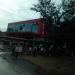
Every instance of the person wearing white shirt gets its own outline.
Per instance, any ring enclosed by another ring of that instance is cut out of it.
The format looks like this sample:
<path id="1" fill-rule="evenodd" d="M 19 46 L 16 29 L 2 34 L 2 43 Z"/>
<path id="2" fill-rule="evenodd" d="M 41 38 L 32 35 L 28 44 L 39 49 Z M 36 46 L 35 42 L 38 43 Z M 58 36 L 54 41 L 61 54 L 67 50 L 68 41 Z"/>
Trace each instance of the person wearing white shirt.
<path id="1" fill-rule="evenodd" d="M 18 44 L 15 48 L 15 56 L 17 57 L 22 54 L 23 49 L 22 48 L 21 44 Z"/>

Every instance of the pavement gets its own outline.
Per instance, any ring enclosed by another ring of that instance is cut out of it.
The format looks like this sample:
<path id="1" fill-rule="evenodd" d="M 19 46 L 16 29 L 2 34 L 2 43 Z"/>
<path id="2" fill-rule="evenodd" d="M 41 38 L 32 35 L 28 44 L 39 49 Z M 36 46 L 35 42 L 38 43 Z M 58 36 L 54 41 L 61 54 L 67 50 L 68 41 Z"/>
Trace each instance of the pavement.
<path id="1" fill-rule="evenodd" d="M 11 56 L 10 53 L 6 52 L 0 52 L 0 75 L 36 75 L 35 69 L 36 71 L 37 66 L 26 60 L 21 58 L 16 58 Z"/>
<path id="2" fill-rule="evenodd" d="M 0 59 L 0 75 L 35 75 L 36 66 L 29 62 L 22 59 L 13 59 L 15 58 L 10 59 L 9 57 L 3 57 L 3 55 Z"/>
<path id="3" fill-rule="evenodd" d="M 68 57 L 60 56 L 54 57 L 56 56 L 46 57 L 38 56 L 34 57 L 30 55 L 28 56 L 29 55 L 25 55 L 24 58 L 25 59 L 39 66 L 37 70 L 38 75 L 75 75 L 75 57 Z"/>
<path id="4" fill-rule="evenodd" d="M 0 49 L 0 75 L 75 75 L 75 57 L 61 57 L 63 56 L 59 57 L 61 56 L 55 57 L 56 56 L 47 57 L 37 56 L 35 57 L 31 55 L 23 55 L 23 56 L 16 59 L 14 56 L 13 58 L 10 54 L 12 53 L 5 51 L 7 50 L 4 50 Z"/>

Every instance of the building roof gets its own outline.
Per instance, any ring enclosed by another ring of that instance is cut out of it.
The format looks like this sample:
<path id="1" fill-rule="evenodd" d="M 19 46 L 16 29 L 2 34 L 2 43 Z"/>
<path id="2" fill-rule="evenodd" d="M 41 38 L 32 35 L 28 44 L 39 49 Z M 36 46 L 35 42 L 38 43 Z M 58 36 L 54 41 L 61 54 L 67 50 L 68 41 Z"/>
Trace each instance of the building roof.
<path id="1" fill-rule="evenodd" d="M 33 22 L 34 23 L 42 20 L 40 19 L 42 18 L 38 18 L 38 19 L 27 20 L 25 21 L 21 21 L 9 23 L 10 24 L 16 23 L 14 24 L 20 23 L 18 24 L 23 23 L 32 23 Z"/>

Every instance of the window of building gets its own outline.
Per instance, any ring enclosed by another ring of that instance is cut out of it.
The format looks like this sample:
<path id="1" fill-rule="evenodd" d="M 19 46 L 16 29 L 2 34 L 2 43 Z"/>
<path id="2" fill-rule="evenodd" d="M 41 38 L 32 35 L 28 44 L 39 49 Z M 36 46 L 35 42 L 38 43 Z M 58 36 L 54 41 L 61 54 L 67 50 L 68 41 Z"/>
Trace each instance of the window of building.
<path id="1" fill-rule="evenodd" d="M 8 28 L 7 32 L 14 32 L 13 28 Z"/>
<path id="2" fill-rule="evenodd" d="M 29 23 L 25 24 L 16 24 L 15 27 L 15 32 L 34 32 L 34 33 L 38 32 L 38 25 L 36 23 L 32 24 Z"/>
<path id="3" fill-rule="evenodd" d="M 21 25 L 17 24 L 15 26 L 15 32 L 19 32 L 19 28 L 20 26 Z"/>
<path id="4" fill-rule="evenodd" d="M 31 32 L 32 24 L 25 24 L 25 32 Z"/>
<path id="5" fill-rule="evenodd" d="M 37 31 L 38 33 L 38 25 L 37 24 L 33 24 L 32 27 L 32 32 L 36 33 Z"/>
<path id="6" fill-rule="evenodd" d="M 43 23 L 43 24 L 43 32 L 44 34 L 47 30 L 46 31 L 47 27 L 45 23 Z"/>
<path id="7" fill-rule="evenodd" d="M 25 27 L 25 24 L 23 24 L 23 27 Z"/>
<path id="8" fill-rule="evenodd" d="M 15 32 L 18 32 L 18 30 L 15 30 Z"/>
<path id="9" fill-rule="evenodd" d="M 23 30 L 23 26 L 20 26 L 20 30 Z"/>

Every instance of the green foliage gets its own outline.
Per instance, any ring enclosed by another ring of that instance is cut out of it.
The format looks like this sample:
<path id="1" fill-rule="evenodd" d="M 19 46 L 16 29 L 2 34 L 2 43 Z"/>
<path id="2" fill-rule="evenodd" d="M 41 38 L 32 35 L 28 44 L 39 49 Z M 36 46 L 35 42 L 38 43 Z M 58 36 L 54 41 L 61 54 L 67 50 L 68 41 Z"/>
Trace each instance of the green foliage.
<path id="1" fill-rule="evenodd" d="M 62 0 L 62 7 L 64 12 L 66 12 L 63 16 L 65 20 L 71 20 L 72 18 L 75 14 L 75 0 Z"/>
<path id="2" fill-rule="evenodd" d="M 50 0 L 39 0 L 39 3 L 37 5 L 33 5 L 35 6 L 31 9 L 34 10 L 37 12 L 40 12 L 41 15 L 43 19 L 42 19 L 44 24 L 46 24 L 44 26 L 46 27 L 43 28 L 47 27 L 45 26 L 46 25 L 48 25 L 48 33 L 50 36 L 51 31 L 53 34 L 53 30 L 55 34 L 56 33 L 60 32 L 61 19 L 62 20 L 63 18 L 65 22 L 72 19 L 72 18 L 75 14 L 75 0 L 62 0 L 62 3 L 57 6 L 54 4 L 56 3 L 54 3 Z M 54 25 L 56 26 L 53 26 Z"/>
<path id="3" fill-rule="evenodd" d="M 48 33 L 49 37 L 48 35 L 48 41 L 54 41 L 55 49 L 56 51 L 56 46 L 60 46 L 58 47 L 62 48 L 62 46 L 65 42 L 66 43 L 68 50 L 72 50 L 73 49 L 74 51 L 75 47 L 75 44 L 74 46 L 75 42 L 75 36 L 74 38 L 75 34 L 75 0 L 62 0 L 62 3 L 57 6 L 56 6 L 54 2 L 53 4 L 51 0 L 39 0 L 39 3 L 37 5 L 33 5 L 35 6 L 31 9 L 37 12 L 41 12 L 40 13 L 43 19 L 42 20 L 44 24 L 44 32 L 45 30 L 46 25 L 48 25 Z M 64 19 L 64 20 L 62 23 L 61 20 Z M 62 52 L 61 49 L 60 51 Z"/>
<path id="4" fill-rule="evenodd" d="M 33 8 L 31 8 L 31 9 L 37 12 L 40 12 L 41 16 L 44 18 L 49 20 L 50 17 L 50 21 L 52 19 L 56 11 L 56 9 L 55 4 L 50 1 L 52 0 L 39 0 L 39 2 L 36 6 L 35 4 Z"/>

